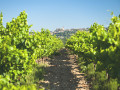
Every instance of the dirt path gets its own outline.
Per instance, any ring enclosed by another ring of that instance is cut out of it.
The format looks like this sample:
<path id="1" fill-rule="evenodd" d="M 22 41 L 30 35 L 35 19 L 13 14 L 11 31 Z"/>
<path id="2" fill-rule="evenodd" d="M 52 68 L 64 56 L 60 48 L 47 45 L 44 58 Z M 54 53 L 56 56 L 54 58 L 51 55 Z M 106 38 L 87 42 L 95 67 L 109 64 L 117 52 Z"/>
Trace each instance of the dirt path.
<path id="1" fill-rule="evenodd" d="M 67 54 L 70 53 L 65 49 L 64 49 L 60 51 L 60 55 L 56 56 L 55 55 L 52 59 L 48 60 L 47 59 L 47 63 L 50 65 L 46 68 L 46 75 L 44 76 L 45 80 L 46 81 L 40 82 L 43 87 L 45 87 L 45 90 L 89 90 L 89 85 L 88 87 L 87 83 L 84 78 L 84 74 L 82 73 L 80 73 L 79 68 L 78 64 L 77 66 L 75 59 L 74 61 L 74 55 Z"/>

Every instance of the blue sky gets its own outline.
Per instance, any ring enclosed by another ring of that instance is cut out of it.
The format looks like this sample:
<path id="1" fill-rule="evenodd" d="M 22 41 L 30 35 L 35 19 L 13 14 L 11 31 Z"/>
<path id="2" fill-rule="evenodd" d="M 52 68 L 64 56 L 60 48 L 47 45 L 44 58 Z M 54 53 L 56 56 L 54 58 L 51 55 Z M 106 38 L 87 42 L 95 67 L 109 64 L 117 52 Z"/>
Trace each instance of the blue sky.
<path id="1" fill-rule="evenodd" d="M 48 30 L 53 31 L 57 28 L 61 28 L 64 27 L 65 29 L 76 28 L 85 28 L 90 27 L 94 22 L 98 22 L 96 23 L 106 26 L 108 26 L 110 22 L 110 18 L 112 17 L 108 11 L 107 10 L 113 11 L 114 13 L 114 15 L 118 16 L 120 13 L 120 0 L 0 0 L 0 11 L 4 12 L 3 13 L 3 23 L 5 27 L 6 23 L 7 22 L 11 21 L 13 17 L 16 18 L 24 9 L 28 15 L 28 25 L 33 24 L 32 28 L 30 30 L 40 31 L 41 28 L 50 29 Z"/>

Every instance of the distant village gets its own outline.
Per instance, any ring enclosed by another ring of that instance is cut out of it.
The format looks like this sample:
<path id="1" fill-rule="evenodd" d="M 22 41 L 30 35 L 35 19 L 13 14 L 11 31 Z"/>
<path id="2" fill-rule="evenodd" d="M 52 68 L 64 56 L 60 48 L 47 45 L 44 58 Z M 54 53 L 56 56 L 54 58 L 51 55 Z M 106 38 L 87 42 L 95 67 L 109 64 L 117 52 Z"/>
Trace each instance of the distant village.
<path id="1" fill-rule="evenodd" d="M 63 37 L 62 38 L 60 34 L 62 33 L 66 33 L 67 32 L 68 33 L 69 31 L 69 35 L 71 32 L 72 34 L 77 32 L 75 31 L 89 31 L 89 28 L 76 28 L 68 29 L 64 29 L 64 27 L 62 28 L 57 28 L 53 31 L 49 31 L 51 32 L 51 35 L 56 35 L 60 36 L 62 39 Z M 30 35 L 34 35 L 34 32 L 29 32 Z M 105 30 L 108 30 L 108 27 L 105 27 Z M 58 35 L 58 34 L 59 34 L 60 35 Z M 62 34 L 62 36 L 63 36 L 63 35 Z"/>
<path id="2" fill-rule="evenodd" d="M 56 30 L 55 31 L 51 31 L 52 36 L 53 35 L 59 33 L 61 33 L 67 31 L 71 32 L 74 31 L 79 31 L 77 30 L 82 31 L 88 31 L 89 28 L 78 28 L 74 29 L 76 28 L 68 29 L 64 29 L 64 27 L 62 28 L 56 28 Z"/>

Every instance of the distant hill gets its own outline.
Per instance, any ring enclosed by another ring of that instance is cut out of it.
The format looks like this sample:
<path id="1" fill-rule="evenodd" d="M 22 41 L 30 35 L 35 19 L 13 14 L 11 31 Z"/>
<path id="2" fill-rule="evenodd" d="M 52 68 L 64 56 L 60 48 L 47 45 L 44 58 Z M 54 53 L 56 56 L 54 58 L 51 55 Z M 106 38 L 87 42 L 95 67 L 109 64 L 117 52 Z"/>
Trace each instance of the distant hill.
<path id="1" fill-rule="evenodd" d="M 50 31 L 51 35 L 56 35 L 56 37 L 60 38 L 63 42 L 65 44 L 68 38 L 74 34 L 79 30 L 80 31 L 88 31 L 89 28 L 85 28 L 73 29 L 66 29 L 62 28 L 58 28 L 54 31 Z M 34 32 L 29 32 L 30 35 L 34 35 Z"/>
<path id="2" fill-rule="evenodd" d="M 79 30 L 80 31 L 88 31 L 88 28 L 84 28 L 76 29 L 66 29 L 62 28 L 58 28 L 53 32 L 51 32 L 52 35 L 56 35 L 58 38 L 62 39 L 63 43 L 65 44 L 67 39 L 74 34 Z"/>

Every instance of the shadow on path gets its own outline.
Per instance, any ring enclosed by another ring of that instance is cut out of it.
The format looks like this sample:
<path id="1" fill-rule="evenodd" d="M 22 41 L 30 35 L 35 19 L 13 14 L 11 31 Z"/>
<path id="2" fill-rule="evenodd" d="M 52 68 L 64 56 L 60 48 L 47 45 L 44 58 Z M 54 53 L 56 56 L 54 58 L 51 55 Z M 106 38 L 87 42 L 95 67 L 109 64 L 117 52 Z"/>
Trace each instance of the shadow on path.
<path id="1" fill-rule="evenodd" d="M 56 56 L 55 55 L 52 59 L 48 60 L 49 64 L 49 66 L 45 68 L 46 72 L 46 76 L 45 74 L 44 79 L 45 82 L 41 83 L 43 87 L 47 88 L 44 90 L 81 90 L 81 88 L 84 88 L 82 87 L 78 87 L 78 84 L 81 78 L 79 77 L 80 78 L 76 78 L 76 75 L 73 73 L 74 71 L 73 69 L 78 68 L 74 66 L 73 68 L 74 63 L 74 59 L 71 59 L 70 55 L 68 55 L 68 53 L 66 49 L 62 49 L 60 52 L 60 55 Z M 73 72 L 71 71 L 73 70 Z M 79 72 L 78 73 L 79 75 Z"/>

